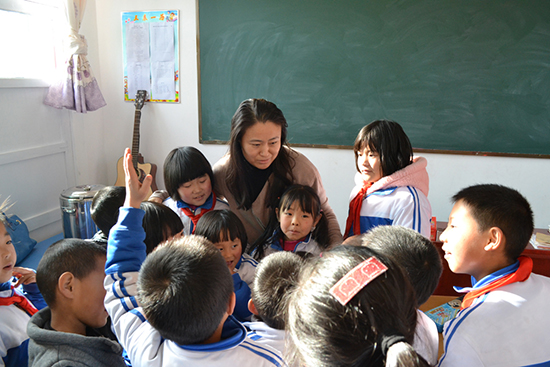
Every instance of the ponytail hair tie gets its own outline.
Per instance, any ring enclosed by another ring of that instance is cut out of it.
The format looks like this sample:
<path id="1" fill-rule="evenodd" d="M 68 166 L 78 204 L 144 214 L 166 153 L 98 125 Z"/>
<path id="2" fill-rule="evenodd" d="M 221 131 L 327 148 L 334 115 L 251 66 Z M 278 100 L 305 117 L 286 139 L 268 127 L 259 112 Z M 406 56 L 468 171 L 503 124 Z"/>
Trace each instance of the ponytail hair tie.
<path id="1" fill-rule="evenodd" d="M 384 356 L 387 356 L 387 353 L 390 348 L 391 347 L 395 344 L 402 342 L 407 342 L 406 338 L 401 334 L 398 332 L 394 331 L 390 331 L 388 335 L 382 335 L 380 339 L 380 343 L 381 351 Z"/>

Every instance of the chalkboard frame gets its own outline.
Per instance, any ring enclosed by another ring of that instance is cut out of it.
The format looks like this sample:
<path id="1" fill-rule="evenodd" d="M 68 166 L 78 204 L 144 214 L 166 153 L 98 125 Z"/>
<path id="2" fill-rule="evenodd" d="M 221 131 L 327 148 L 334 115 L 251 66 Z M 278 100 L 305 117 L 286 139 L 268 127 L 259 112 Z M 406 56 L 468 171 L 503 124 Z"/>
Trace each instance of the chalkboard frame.
<path id="1" fill-rule="evenodd" d="M 205 138 L 203 125 L 208 126 L 204 119 L 203 110 L 204 106 L 203 91 L 203 71 L 201 67 L 202 60 L 201 40 L 201 23 L 200 18 L 201 10 L 201 2 L 205 0 L 199 0 L 197 11 L 197 45 L 198 51 L 197 58 L 199 73 L 198 72 L 199 90 L 199 142 L 202 144 L 217 144 L 224 145 L 229 142 L 222 138 Z M 545 153 L 530 153 L 501 151 L 486 151 L 482 149 L 470 150 L 448 149 L 441 149 L 419 148 L 414 147 L 415 152 L 422 152 L 438 154 L 452 154 L 463 155 L 486 156 L 521 157 L 532 158 L 550 158 L 550 154 Z M 293 142 L 291 139 L 290 145 L 294 147 L 324 148 L 333 149 L 352 149 L 352 145 L 342 144 L 327 144 L 307 143 Z M 234 108 L 236 108 L 242 99 L 238 100 L 234 100 Z M 228 125 L 231 117 L 231 113 L 224 119 Z M 274 101 L 275 103 L 279 104 L 276 99 L 266 98 Z M 281 107 L 288 119 L 288 115 L 283 107 Z M 518 1 L 512 0 L 505 3 L 514 3 Z M 264 96 L 246 96 L 249 97 L 256 97 L 261 98 Z M 355 136 L 348 140 L 352 143 Z M 289 125 L 289 134 L 293 128 Z M 393 1 L 386 1 L 389 3 L 396 3 Z M 395 119 L 399 122 L 403 125 L 402 121 Z M 387 118 L 385 115 L 379 118 Z M 548 23 L 550 25 L 550 20 L 547 19 Z M 413 147 L 416 145 L 413 140 Z"/>

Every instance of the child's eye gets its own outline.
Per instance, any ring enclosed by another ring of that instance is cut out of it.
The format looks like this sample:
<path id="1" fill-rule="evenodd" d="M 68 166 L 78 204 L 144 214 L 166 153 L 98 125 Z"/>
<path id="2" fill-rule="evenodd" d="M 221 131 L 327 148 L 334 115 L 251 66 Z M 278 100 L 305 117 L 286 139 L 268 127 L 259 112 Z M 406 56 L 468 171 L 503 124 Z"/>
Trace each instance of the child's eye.
<path id="1" fill-rule="evenodd" d="M 6 244 L 11 245 L 12 244 L 12 240 L 8 240 L 6 243 Z"/>

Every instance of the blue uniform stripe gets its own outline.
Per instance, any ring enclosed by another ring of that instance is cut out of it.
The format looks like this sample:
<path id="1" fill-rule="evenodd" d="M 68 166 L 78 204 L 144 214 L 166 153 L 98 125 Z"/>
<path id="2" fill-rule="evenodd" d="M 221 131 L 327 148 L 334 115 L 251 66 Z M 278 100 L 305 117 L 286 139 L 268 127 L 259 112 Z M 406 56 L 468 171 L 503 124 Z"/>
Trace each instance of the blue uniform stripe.
<path id="1" fill-rule="evenodd" d="M 421 217 L 420 212 L 419 197 L 416 188 L 408 186 L 407 187 L 413 198 L 413 221 L 412 228 L 418 232 L 421 233 Z"/>
<path id="2" fill-rule="evenodd" d="M 249 338 L 255 341 L 262 338 L 260 337 L 262 336 L 258 335 L 254 330 L 253 332 L 251 332 L 247 335 L 248 337 Z"/>
<path id="3" fill-rule="evenodd" d="M 445 351 L 439 362 L 438 366 L 440 366 L 446 356 L 449 344 L 453 336 L 457 329 L 467 316 L 469 315 L 483 303 L 489 294 L 487 293 L 481 297 L 479 302 L 473 306 L 470 306 L 469 308 L 462 311 L 461 312 L 465 311 L 464 315 L 459 317 L 455 317 L 454 319 L 450 321 L 449 327 L 447 329 L 447 337 L 445 341 L 444 350 Z"/>
<path id="4" fill-rule="evenodd" d="M 110 274 L 110 276 L 113 280 L 114 281 L 111 286 L 111 287 L 113 294 L 116 298 L 122 298 L 122 295 L 119 295 L 116 288 L 117 280 L 114 274 Z"/>
<path id="5" fill-rule="evenodd" d="M 136 309 L 133 309 L 129 311 L 129 312 L 137 316 L 142 322 L 146 322 L 147 321 L 144 315 Z"/>
<path id="6" fill-rule="evenodd" d="M 286 364 L 282 358 L 272 352 L 272 351 L 260 346 L 256 345 L 252 345 L 251 343 L 245 341 L 240 345 L 243 347 L 260 356 L 264 358 L 272 363 L 277 366 L 286 366 Z"/>
<path id="7" fill-rule="evenodd" d="M 534 364 L 526 366 L 523 367 L 550 367 L 550 361 L 545 361 L 547 362 L 537 363 L 539 364 Z"/>

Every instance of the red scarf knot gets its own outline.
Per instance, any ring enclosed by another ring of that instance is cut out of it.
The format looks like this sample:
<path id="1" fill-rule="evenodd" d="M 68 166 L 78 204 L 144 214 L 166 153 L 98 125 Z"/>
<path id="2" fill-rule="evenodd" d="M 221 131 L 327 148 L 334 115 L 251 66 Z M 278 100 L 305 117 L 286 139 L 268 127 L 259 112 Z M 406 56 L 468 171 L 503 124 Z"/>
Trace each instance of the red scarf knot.
<path id="1" fill-rule="evenodd" d="M 353 235 L 357 235 L 361 234 L 360 223 L 360 213 L 362 206 L 363 200 L 367 191 L 373 184 L 373 182 L 366 182 L 354 198 L 350 201 L 348 217 L 346 223 L 346 228 L 344 234 L 344 240 L 350 236 L 351 236 L 350 232 L 353 227 Z"/>
<path id="2" fill-rule="evenodd" d="M 500 287 L 517 282 L 522 282 L 528 279 L 532 271 L 533 266 L 533 262 L 531 258 L 526 256 L 520 256 L 518 259 L 520 263 L 518 269 L 514 272 L 500 278 L 478 289 L 475 289 L 467 293 L 462 301 L 461 310 L 471 306 L 475 299 Z"/>

